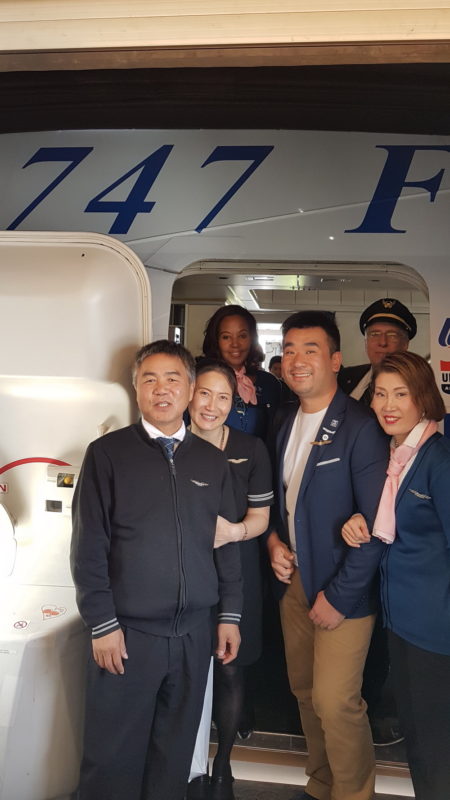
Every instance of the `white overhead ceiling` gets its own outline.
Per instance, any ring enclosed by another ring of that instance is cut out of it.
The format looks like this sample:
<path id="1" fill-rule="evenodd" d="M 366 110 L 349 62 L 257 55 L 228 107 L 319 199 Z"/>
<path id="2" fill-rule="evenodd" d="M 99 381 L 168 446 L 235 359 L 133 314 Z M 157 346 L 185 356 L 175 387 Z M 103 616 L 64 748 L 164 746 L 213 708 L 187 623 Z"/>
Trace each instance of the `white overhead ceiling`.
<path id="1" fill-rule="evenodd" d="M 198 265 L 199 272 L 179 278 L 174 284 L 173 301 L 177 303 L 194 304 L 211 304 L 238 303 L 254 311 L 291 310 L 294 306 L 332 304 L 336 306 L 358 306 L 379 297 L 392 295 L 419 309 L 428 307 L 426 288 L 418 278 L 400 265 L 383 264 L 367 265 L 343 264 L 297 264 L 284 265 L 270 263 L 246 264 L 236 264 L 229 261 Z"/>

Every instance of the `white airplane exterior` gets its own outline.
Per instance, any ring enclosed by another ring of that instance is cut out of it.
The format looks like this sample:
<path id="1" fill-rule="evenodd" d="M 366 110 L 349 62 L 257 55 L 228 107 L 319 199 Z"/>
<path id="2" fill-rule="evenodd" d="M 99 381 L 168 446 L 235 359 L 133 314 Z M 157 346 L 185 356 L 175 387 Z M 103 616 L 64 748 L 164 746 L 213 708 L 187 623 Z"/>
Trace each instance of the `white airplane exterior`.
<path id="1" fill-rule="evenodd" d="M 172 286 L 183 270 L 215 260 L 264 262 L 365 263 L 386 263 L 409 270 L 412 282 L 428 291 L 430 306 L 430 342 L 432 363 L 437 372 L 448 351 L 442 331 L 450 314 L 446 283 L 450 230 L 448 223 L 450 207 L 450 141 L 449 137 L 312 131 L 253 131 L 126 130 L 120 131 L 71 131 L 7 134 L 0 138 L 0 167 L 5 189 L 0 207 L 0 226 L 7 231 L 89 231 L 109 234 L 128 244 L 146 266 L 153 290 L 153 336 L 166 335 Z"/>
<path id="2" fill-rule="evenodd" d="M 319 270 L 328 264 L 380 265 L 396 274 L 407 274 L 412 286 L 429 295 L 430 356 L 448 412 L 444 429 L 450 436 L 450 287 L 448 262 L 450 249 L 450 139 L 445 137 L 289 131 L 122 130 L 118 131 L 57 131 L 0 135 L 0 168 L 4 187 L 0 207 L 0 323 L 2 350 L 0 373 L 0 606 L 0 800 L 50 800 L 69 797 L 76 787 L 82 717 L 82 664 L 88 643 L 77 612 L 67 558 L 70 536 L 70 505 L 83 453 L 90 439 L 131 421 L 135 414 L 128 373 L 133 351 L 147 340 L 167 336 L 172 286 L 181 274 L 213 271 L 215 263 L 264 265 L 264 271 L 306 263 Z"/>

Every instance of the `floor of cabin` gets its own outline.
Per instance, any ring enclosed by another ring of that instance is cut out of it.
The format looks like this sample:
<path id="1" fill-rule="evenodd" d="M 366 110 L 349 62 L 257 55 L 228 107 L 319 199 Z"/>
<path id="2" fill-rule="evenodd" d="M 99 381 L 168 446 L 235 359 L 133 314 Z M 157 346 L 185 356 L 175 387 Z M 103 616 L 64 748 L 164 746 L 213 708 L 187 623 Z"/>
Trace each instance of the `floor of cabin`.
<path id="1" fill-rule="evenodd" d="M 265 783 L 249 781 L 236 781 L 234 788 L 235 800 L 290 800 L 300 790 L 298 786 L 290 785 L 283 785 L 272 783 Z M 376 793 L 375 800 L 402 800 L 402 796 L 390 794 L 389 795 Z"/>
<path id="2" fill-rule="evenodd" d="M 236 742 L 232 752 L 232 771 L 235 778 L 234 791 L 236 800 L 289 800 L 306 785 L 307 777 L 305 772 L 306 756 L 306 743 L 304 737 L 281 734 L 263 733 L 255 731 L 248 740 Z M 404 742 L 388 747 L 375 747 L 377 766 L 375 800 L 404 800 L 415 797 L 404 753 Z M 212 729 L 210 751 L 211 760 L 210 771 L 216 747 L 215 742 L 216 732 Z"/>

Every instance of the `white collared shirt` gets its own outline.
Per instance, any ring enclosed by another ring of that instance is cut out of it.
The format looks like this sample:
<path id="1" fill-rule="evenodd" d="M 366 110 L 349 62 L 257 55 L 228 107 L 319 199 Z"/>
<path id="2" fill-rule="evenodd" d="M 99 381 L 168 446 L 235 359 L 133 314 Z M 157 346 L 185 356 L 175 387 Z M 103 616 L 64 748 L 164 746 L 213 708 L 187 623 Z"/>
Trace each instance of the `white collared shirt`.
<path id="1" fill-rule="evenodd" d="M 295 558 L 295 563 L 298 567 L 295 531 L 295 511 L 299 492 L 306 464 L 311 451 L 311 447 L 328 407 L 317 412 L 311 413 L 304 412 L 300 406 L 294 421 L 284 455 L 283 474 L 283 479 L 285 490 L 285 503 L 287 514 L 290 546 Z"/>
<path id="2" fill-rule="evenodd" d="M 186 433 L 186 427 L 184 421 L 178 430 L 170 437 L 158 429 L 142 417 L 141 418 L 142 424 L 150 438 L 155 439 L 160 437 L 169 438 L 174 438 L 181 442 L 184 438 Z"/>
<path id="3" fill-rule="evenodd" d="M 353 398 L 358 401 L 360 400 L 366 390 L 369 386 L 371 382 L 372 376 L 372 369 L 371 366 L 363 376 L 359 382 L 352 391 L 349 396 Z"/>

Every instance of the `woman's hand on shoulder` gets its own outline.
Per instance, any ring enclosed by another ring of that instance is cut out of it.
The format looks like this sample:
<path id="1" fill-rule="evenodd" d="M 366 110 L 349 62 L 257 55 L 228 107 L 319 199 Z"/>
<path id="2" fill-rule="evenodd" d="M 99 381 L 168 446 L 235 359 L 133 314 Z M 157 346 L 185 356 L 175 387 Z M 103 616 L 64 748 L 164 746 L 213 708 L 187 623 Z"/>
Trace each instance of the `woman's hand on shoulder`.
<path id="1" fill-rule="evenodd" d="M 359 513 L 353 515 L 343 526 L 341 530 L 341 534 L 346 544 L 352 547 L 359 548 L 362 543 L 366 543 L 370 541 L 370 534 L 364 516 Z"/>

